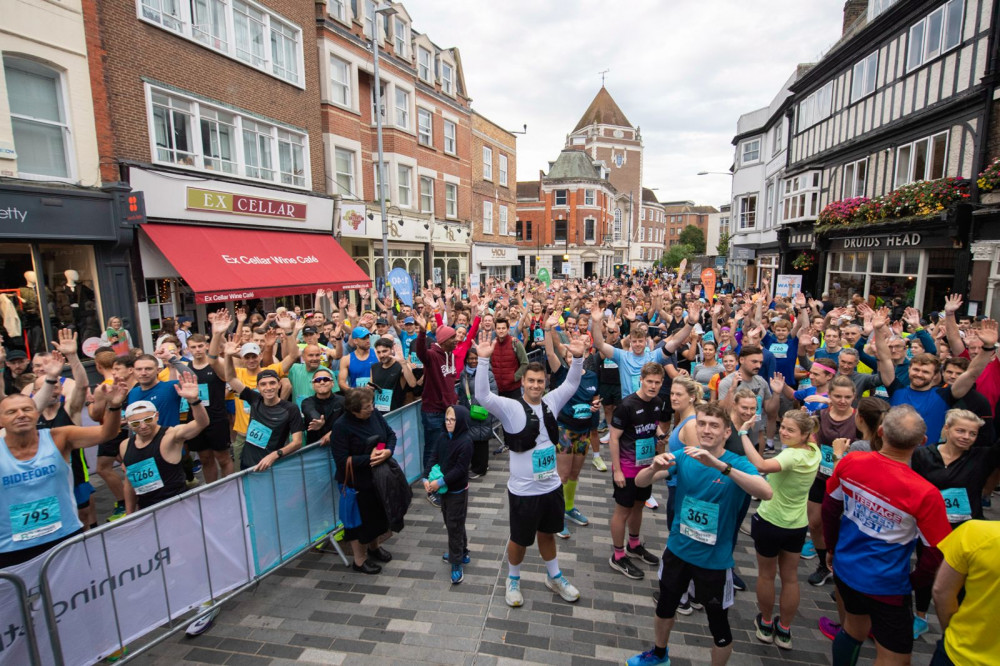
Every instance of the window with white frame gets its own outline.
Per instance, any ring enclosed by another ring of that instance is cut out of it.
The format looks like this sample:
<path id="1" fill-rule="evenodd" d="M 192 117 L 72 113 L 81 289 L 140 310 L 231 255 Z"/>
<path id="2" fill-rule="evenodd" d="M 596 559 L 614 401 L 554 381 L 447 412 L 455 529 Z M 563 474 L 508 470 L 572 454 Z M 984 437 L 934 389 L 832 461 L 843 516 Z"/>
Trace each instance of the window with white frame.
<path id="1" fill-rule="evenodd" d="M 417 111 L 418 115 L 418 140 L 421 145 L 428 146 L 433 146 L 433 117 L 431 111 L 418 107 Z"/>
<path id="2" fill-rule="evenodd" d="M 584 201 L 584 205 L 589 206 L 594 206 L 596 198 L 595 195 L 595 190 L 591 189 L 587 189 L 585 192 Z"/>
<path id="3" fill-rule="evenodd" d="M 866 158 L 844 165 L 844 171 L 842 193 L 842 198 L 846 199 L 865 196 L 867 177 L 867 170 L 868 160 Z"/>
<path id="4" fill-rule="evenodd" d="M 853 103 L 874 92 L 876 85 L 876 78 L 878 66 L 878 51 L 876 51 L 854 65 L 852 77 L 851 98 L 851 102 Z"/>
<path id="5" fill-rule="evenodd" d="M 761 143 L 760 138 L 746 141 L 741 144 L 741 164 L 744 165 L 750 164 L 760 160 L 760 153 Z"/>
<path id="6" fill-rule="evenodd" d="M 434 213 L 434 179 L 428 176 L 421 176 L 419 180 L 420 182 L 420 211 L 424 213 Z"/>
<path id="7" fill-rule="evenodd" d="M 379 201 L 379 195 L 388 205 L 391 199 L 390 195 L 389 172 L 389 165 L 386 161 L 380 171 L 377 163 L 373 165 L 375 179 L 376 201 Z M 382 184 L 382 174 L 384 173 L 386 177 L 386 182 Z"/>
<path id="8" fill-rule="evenodd" d="M 442 90 L 445 94 L 452 95 L 454 86 L 454 68 L 449 63 L 441 61 L 441 80 Z"/>
<path id="9" fill-rule="evenodd" d="M 455 155 L 457 148 L 456 131 L 456 124 L 453 122 L 445 119 L 443 123 L 444 147 L 444 151 L 449 154 Z"/>
<path id="10" fill-rule="evenodd" d="M 802 131 L 829 117 L 831 111 L 833 82 L 830 81 L 811 94 L 799 104 L 798 125 L 798 131 Z"/>
<path id="11" fill-rule="evenodd" d="M 739 230 L 752 229 L 756 229 L 757 200 L 759 196 L 755 193 L 738 197 L 737 202 L 737 209 L 739 217 Z"/>
<path id="12" fill-rule="evenodd" d="M 405 22 L 398 17 L 394 17 L 393 22 L 393 41 L 395 53 L 400 58 L 408 59 L 408 45 L 409 43 L 408 28 Z"/>
<path id="13" fill-rule="evenodd" d="M 352 88 L 352 76 L 350 63 L 336 56 L 331 56 L 331 97 L 333 102 L 345 106 L 351 106 L 353 101 Z"/>
<path id="14" fill-rule="evenodd" d="M 346 8 L 345 4 L 346 0 L 328 0 L 328 10 L 331 16 L 340 21 L 346 21 Z"/>
<path id="15" fill-rule="evenodd" d="M 499 186 L 508 186 L 508 157 L 502 154 L 498 156 L 499 178 Z"/>
<path id="16" fill-rule="evenodd" d="M 950 0 L 945 5 L 941 6 L 910 27 L 908 35 L 907 56 L 907 71 L 910 71 L 934 59 L 958 45 L 960 41 L 965 0 Z"/>
<path id="17" fill-rule="evenodd" d="M 483 234 L 493 234 L 493 203 L 490 201 L 483 201 Z"/>
<path id="18" fill-rule="evenodd" d="M 376 6 L 374 0 L 364 0 L 364 8 L 363 25 L 364 35 L 370 40 L 375 40 L 375 26 L 376 16 L 375 12 Z"/>
<path id="19" fill-rule="evenodd" d="M 432 52 L 422 47 L 418 47 L 417 51 L 418 59 L 418 75 L 420 79 L 431 84 L 433 79 Z"/>
<path id="20" fill-rule="evenodd" d="M 299 85 L 302 79 L 302 29 L 262 6 L 248 0 L 165 0 L 137 0 L 142 19 L 289 82 Z"/>
<path id="21" fill-rule="evenodd" d="M 942 132 L 896 148 L 897 152 L 895 175 L 895 187 L 918 181 L 944 178 L 946 169 L 948 136 L 947 132 Z"/>
<path id="22" fill-rule="evenodd" d="M 446 218 L 457 218 L 457 185 L 454 183 L 445 183 Z"/>
<path id="23" fill-rule="evenodd" d="M 566 206 L 568 203 L 568 191 L 564 189 L 559 189 L 554 191 L 554 205 L 559 206 Z"/>
<path id="24" fill-rule="evenodd" d="M 620 208 L 614 208 L 614 218 L 613 237 L 614 241 L 620 241 L 622 238 L 622 212 Z"/>
<path id="25" fill-rule="evenodd" d="M 763 227 L 765 229 L 769 228 L 774 220 L 775 198 L 776 195 L 774 181 L 769 181 L 766 186 L 765 195 L 765 200 L 766 210 Z"/>
<path id="26" fill-rule="evenodd" d="M 868 5 L 868 14 L 867 19 L 869 22 L 886 11 L 898 1 L 896 0 L 869 0 Z"/>
<path id="27" fill-rule="evenodd" d="M 187 96 L 150 88 L 150 132 L 153 143 L 153 161 L 213 171 L 300 187 L 307 187 L 309 183 L 307 159 L 308 136 L 303 133 L 267 122 Z"/>
<path id="28" fill-rule="evenodd" d="M 381 81 L 378 90 L 378 100 L 381 105 L 380 111 L 383 124 L 388 122 L 388 118 L 386 110 L 387 102 L 386 104 L 387 84 L 383 81 Z M 376 107 L 376 96 L 374 87 L 373 85 L 371 90 L 372 110 L 372 118 L 374 123 L 376 120 L 375 114 L 380 112 Z"/>
<path id="29" fill-rule="evenodd" d="M 397 181 L 398 199 L 397 204 L 402 207 L 410 207 L 412 200 L 411 194 L 412 190 L 412 183 L 411 183 L 413 168 L 406 165 L 398 165 L 397 169 L 398 183 Z"/>
<path id="30" fill-rule="evenodd" d="M 58 72 L 32 61 L 7 56 L 3 58 L 3 64 L 19 175 L 55 178 L 70 178 L 73 170 L 70 148 L 70 131 L 66 115 L 62 78 Z"/>
<path id="31" fill-rule="evenodd" d="M 502 236 L 509 236 L 508 223 L 508 206 L 498 206 L 499 220 L 499 234 Z"/>
<path id="32" fill-rule="evenodd" d="M 819 193 L 821 178 L 818 171 L 804 173 L 787 179 L 782 183 L 782 222 L 810 219 L 815 219 L 819 213 Z"/>
<path id="33" fill-rule="evenodd" d="M 483 145 L 482 151 L 483 173 L 483 179 L 492 181 L 493 177 L 492 173 L 493 169 L 492 159 L 493 153 L 491 148 Z"/>
<path id="34" fill-rule="evenodd" d="M 349 150 L 340 148 L 335 148 L 335 181 L 338 187 L 338 194 L 347 197 L 358 197 L 355 188 L 354 169 L 355 153 Z"/>
<path id="35" fill-rule="evenodd" d="M 779 122 L 773 129 L 772 154 L 775 154 L 779 152 L 783 149 L 783 141 L 784 137 L 783 122 Z"/>
<path id="36" fill-rule="evenodd" d="M 395 123 L 397 127 L 404 128 L 409 128 L 409 101 L 410 97 L 408 92 L 396 86 L 395 91 Z"/>

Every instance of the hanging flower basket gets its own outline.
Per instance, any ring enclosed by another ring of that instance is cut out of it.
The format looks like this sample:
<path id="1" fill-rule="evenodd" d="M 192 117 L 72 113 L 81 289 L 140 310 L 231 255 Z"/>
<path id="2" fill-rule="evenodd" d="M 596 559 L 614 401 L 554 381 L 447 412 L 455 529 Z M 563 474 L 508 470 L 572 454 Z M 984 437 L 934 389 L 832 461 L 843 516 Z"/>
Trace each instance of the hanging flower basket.
<path id="1" fill-rule="evenodd" d="M 806 272 L 812 269 L 816 263 L 816 255 L 812 252 L 807 250 L 802 252 L 793 260 L 792 265 L 793 268 L 800 271 Z"/>
<path id="2" fill-rule="evenodd" d="M 996 158 L 978 175 L 977 184 L 981 192 L 991 192 L 1000 186 L 1000 158 Z"/>

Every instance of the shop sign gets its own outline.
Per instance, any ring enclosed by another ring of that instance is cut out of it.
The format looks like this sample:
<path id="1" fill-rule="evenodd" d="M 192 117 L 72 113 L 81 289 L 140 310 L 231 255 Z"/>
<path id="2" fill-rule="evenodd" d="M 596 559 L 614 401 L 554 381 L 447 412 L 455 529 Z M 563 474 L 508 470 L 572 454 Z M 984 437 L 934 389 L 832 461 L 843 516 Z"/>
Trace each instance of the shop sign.
<path id="1" fill-rule="evenodd" d="M 499 246 L 475 245 L 473 249 L 474 254 L 473 259 L 474 263 L 484 266 L 496 266 L 517 265 L 520 263 L 517 252 L 517 246 Z"/>
<path id="2" fill-rule="evenodd" d="M 743 261 L 744 262 L 755 260 L 755 249 L 737 246 L 731 246 L 729 256 L 729 258 L 735 262 Z"/>
<path id="3" fill-rule="evenodd" d="M 953 248 L 952 240 L 949 236 L 923 232 L 901 232 L 901 233 L 877 235 L 865 235 L 831 239 L 831 250 L 891 250 L 913 248 Z"/>
<path id="4" fill-rule="evenodd" d="M 307 204 L 260 197 L 243 194 L 231 193 L 187 187 L 187 210 L 276 218 L 287 220 L 306 221 Z"/>
<path id="5" fill-rule="evenodd" d="M 64 194 L 54 190 L 44 192 L 0 190 L 0 237 L 13 237 L 23 242 L 25 238 L 42 239 L 112 240 L 117 239 L 115 223 L 114 198 L 104 193 Z"/>
<path id="6" fill-rule="evenodd" d="M 364 204 L 341 204 L 340 209 L 340 231 L 342 236 L 349 237 L 366 237 L 368 229 L 368 221 L 366 208 Z"/>

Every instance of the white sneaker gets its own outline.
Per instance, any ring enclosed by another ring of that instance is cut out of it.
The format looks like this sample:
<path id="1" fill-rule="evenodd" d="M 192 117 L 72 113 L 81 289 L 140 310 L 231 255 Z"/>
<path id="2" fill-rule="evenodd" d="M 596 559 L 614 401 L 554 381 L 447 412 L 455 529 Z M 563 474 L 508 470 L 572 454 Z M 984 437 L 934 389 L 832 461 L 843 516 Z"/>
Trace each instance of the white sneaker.
<path id="1" fill-rule="evenodd" d="M 574 586 L 560 573 L 559 577 L 553 578 L 546 575 L 546 586 L 551 590 L 559 594 L 566 602 L 575 602 L 579 600 L 580 596 L 578 589 Z"/>
<path id="2" fill-rule="evenodd" d="M 655 497 L 651 496 L 645 503 L 646 508 L 653 510 L 658 509 L 659 505 Z"/>
<path id="3" fill-rule="evenodd" d="M 608 433 L 600 437 L 599 441 L 602 443 L 606 444 L 610 442 L 610 432 L 608 432 Z"/>
<path id="4" fill-rule="evenodd" d="M 196 636 L 201 634 L 208 630 L 212 625 L 215 619 L 221 611 L 221 606 L 215 606 L 205 614 L 194 620 L 186 629 L 186 635 L 190 637 Z M 202 609 L 207 609 L 212 606 L 212 602 L 207 602 L 202 605 Z"/>
<path id="5" fill-rule="evenodd" d="M 520 578 L 513 578 L 508 575 L 506 589 L 505 600 L 508 606 L 513 607 L 519 607 L 523 605 L 524 601 L 523 596 L 520 590 Z"/>

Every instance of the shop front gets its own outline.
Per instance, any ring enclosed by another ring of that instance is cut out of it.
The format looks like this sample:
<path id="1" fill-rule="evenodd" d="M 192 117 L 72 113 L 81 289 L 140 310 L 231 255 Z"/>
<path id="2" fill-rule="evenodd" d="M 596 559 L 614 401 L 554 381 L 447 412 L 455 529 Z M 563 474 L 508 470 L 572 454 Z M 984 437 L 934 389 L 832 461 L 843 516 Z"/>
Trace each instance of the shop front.
<path id="1" fill-rule="evenodd" d="M 472 254 L 473 260 L 473 271 L 479 274 L 481 283 L 485 284 L 486 279 L 490 277 L 503 281 L 510 280 L 512 276 L 512 270 L 516 272 L 521 266 L 518 254 L 518 248 L 513 245 L 503 245 L 478 243 L 474 245 Z"/>
<path id="2" fill-rule="evenodd" d="M 928 225 L 893 232 L 865 233 L 854 230 L 850 233 L 832 234 L 824 238 L 827 251 L 824 259 L 824 290 L 835 304 L 844 305 L 856 294 L 866 298 L 873 296 L 877 304 L 891 304 L 897 297 L 907 306 L 912 306 L 923 312 L 943 309 L 945 295 L 951 292 L 956 281 L 956 268 L 960 263 L 960 254 L 969 250 L 955 248 L 955 241 L 945 226 L 938 224 L 935 229 Z"/>
<path id="3" fill-rule="evenodd" d="M 469 274 L 470 234 L 468 225 L 461 224 L 456 222 L 444 223 L 437 221 L 433 227 L 432 242 L 433 264 L 433 278 L 436 284 L 449 283 L 454 286 L 464 287 Z"/>
<path id="4" fill-rule="evenodd" d="M 756 266 L 756 252 L 754 248 L 734 245 L 730 247 L 729 258 L 728 256 L 729 275 L 737 289 L 743 289 L 756 284 L 757 277 Z"/>
<path id="5" fill-rule="evenodd" d="M 245 306 L 252 312 L 273 311 L 277 306 L 312 308 L 316 289 L 348 289 L 371 284 L 367 276 L 356 267 L 334 238 L 334 199 L 292 190 L 257 187 L 234 182 L 209 180 L 132 166 L 129 177 L 134 189 L 146 191 L 146 210 L 149 224 L 143 225 L 137 241 L 141 270 L 135 271 L 142 344 L 150 349 L 165 320 L 183 315 L 194 319 L 193 330 L 207 331 L 207 312 L 223 307 Z"/>
<path id="6" fill-rule="evenodd" d="M 108 188 L 104 190 L 81 190 L 6 184 L 0 186 L 0 307 L 4 349 L 24 351 L 28 356 L 50 349 L 59 329 L 69 328 L 77 332 L 81 349 L 85 340 L 101 337 L 110 317 L 118 317 L 136 339 L 136 317 L 131 285 L 130 248 L 134 234 L 132 223 L 141 221 L 141 195 L 134 195 L 135 215 L 129 218 L 129 192 L 127 188 Z"/>
<path id="7" fill-rule="evenodd" d="M 339 231 L 341 244 L 354 261 L 370 278 L 379 292 L 383 292 L 385 271 L 383 263 L 381 214 L 377 206 L 370 206 L 364 203 L 343 203 L 340 207 Z M 387 212 L 387 224 L 389 259 L 388 271 L 401 267 L 409 273 L 415 285 L 421 285 L 431 275 L 426 271 L 431 234 L 431 220 L 403 215 L 394 207 Z"/>

